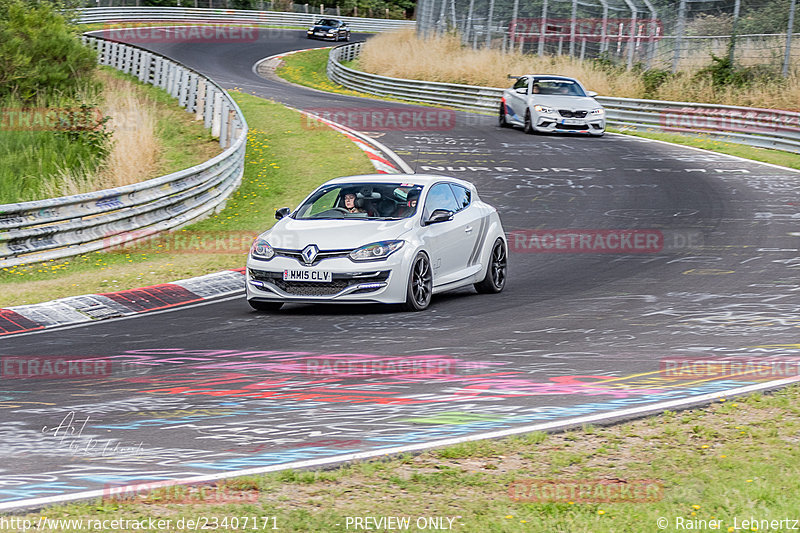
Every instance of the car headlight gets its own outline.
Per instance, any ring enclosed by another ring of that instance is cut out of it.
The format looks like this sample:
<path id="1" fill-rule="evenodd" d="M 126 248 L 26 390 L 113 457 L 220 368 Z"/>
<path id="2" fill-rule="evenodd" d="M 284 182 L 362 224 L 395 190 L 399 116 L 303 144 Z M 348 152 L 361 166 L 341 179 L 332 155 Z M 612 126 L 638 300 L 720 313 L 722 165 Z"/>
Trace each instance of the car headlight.
<path id="1" fill-rule="evenodd" d="M 257 238 L 253 243 L 251 247 L 250 254 L 254 259 L 263 260 L 268 260 L 272 258 L 275 254 L 274 250 L 266 240 L 262 238 Z"/>
<path id="2" fill-rule="evenodd" d="M 551 114 L 555 111 L 553 109 L 545 106 L 539 105 L 535 105 L 533 109 L 539 113 L 547 114 Z"/>
<path id="3" fill-rule="evenodd" d="M 604 110 L 603 108 L 599 108 L 591 111 L 590 114 L 594 116 L 603 116 L 604 114 Z"/>
<path id="4" fill-rule="evenodd" d="M 391 241 L 383 241 L 369 244 L 354 250 L 349 254 L 349 258 L 354 261 L 372 261 L 385 259 L 403 246 L 404 240 L 393 240 Z"/>

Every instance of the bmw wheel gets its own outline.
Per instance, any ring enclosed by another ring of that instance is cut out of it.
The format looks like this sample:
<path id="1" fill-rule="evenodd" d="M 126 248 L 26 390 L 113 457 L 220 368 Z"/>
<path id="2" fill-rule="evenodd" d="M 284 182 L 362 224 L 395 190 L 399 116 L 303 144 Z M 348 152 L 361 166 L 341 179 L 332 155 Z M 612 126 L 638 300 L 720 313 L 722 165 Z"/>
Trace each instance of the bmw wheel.
<path id="1" fill-rule="evenodd" d="M 498 119 L 498 124 L 500 128 L 506 128 L 511 127 L 506 118 L 505 105 L 501 103 L 500 105 Z"/>
<path id="2" fill-rule="evenodd" d="M 531 116 L 530 111 L 531 110 L 527 110 L 526 113 L 524 121 L 524 125 L 523 129 L 526 134 L 531 134 L 535 133 L 535 130 L 533 129 Z"/>
<path id="3" fill-rule="evenodd" d="M 484 278 L 481 282 L 474 284 L 475 289 L 480 293 L 484 293 L 488 294 L 501 292 L 505 285 L 507 273 L 507 259 L 506 246 L 502 239 L 498 238 L 494 243 L 488 265 L 486 274 Z"/>
<path id="4" fill-rule="evenodd" d="M 252 300 L 248 300 L 248 303 L 254 310 L 259 311 L 267 312 L 272 311 L 277 311 L 281 309 L 283 303 L 279 302 L 268 302 Z"/>
<path id="5" fill-rule="evenodd" d="M 409 311 L 421 311 L 427 308 L 430 304 L 432 296 L 432 273 L 429 260 L 427 256 L 424 252 L 419 252 L 413 262 L 409 278 L 406 300 L 404 308 Z"/>

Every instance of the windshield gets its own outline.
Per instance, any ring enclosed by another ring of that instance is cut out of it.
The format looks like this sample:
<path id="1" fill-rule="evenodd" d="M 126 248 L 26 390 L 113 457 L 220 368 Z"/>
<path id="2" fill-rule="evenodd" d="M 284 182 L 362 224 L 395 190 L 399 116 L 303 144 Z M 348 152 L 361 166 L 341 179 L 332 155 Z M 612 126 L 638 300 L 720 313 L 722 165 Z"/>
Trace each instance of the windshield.
<path id="1" fill-rule="evenodd" d="M 583 97 L 587 96 L 579 84 L 570 80 L 561 80 L 541 78 L 533 80 L 534 94 L 572 96 Z"/>
<path id="2" fill-rule="evenodd" d="M 323 19 L 316 22 L 316 25 L 321 26 L 336 26 L 338 25 L 338 21 L 330 19 Z"/>
<path id="3" fill-rule="evenodd" d="M 417 202 L 423 186 L 409 183 L 349 183 L 324 186 L 316 191 L 298 208 L 293 216 L 296 219 L 345 219 L 388 220 L 407 218 L 413 216 L 417 211 Z"/>

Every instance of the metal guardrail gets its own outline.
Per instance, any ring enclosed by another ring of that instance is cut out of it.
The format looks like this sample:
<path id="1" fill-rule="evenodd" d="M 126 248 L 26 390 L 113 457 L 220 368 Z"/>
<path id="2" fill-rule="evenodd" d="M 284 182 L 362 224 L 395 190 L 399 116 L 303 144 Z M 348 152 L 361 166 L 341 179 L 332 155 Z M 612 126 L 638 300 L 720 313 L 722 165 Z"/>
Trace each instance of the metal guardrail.
<path id="1" fill-rule="evenodd" d="M 242 177 L 248 128 L 243 114 L 224 89 L 199 73 L 157 54 L 132 46 L 84 35 L 84 41 L 97 49 L 100 62 L 137 77 L 141 81 L 165 89 L 189 112 L 195 113 L 225 149 L 221 154 L 197 166 L 143 182 L 118 188 L 46 200 L 0 205 L 0 268 L 29 263 L 69 257 L 148 237 L 165 230 L 176 229 L 222 208 L 228 196 L 239 186 Z"/>
<path id="2" fill-rule="evenodd" d="M 710 104 L 603 97 L 596 97 L 606 110 L 608 124 L 618 128 L 688 134 L 763 148 L 770 148 L 800 153 L 800 113 L 785 111 Z M 442 83 L 386 77 L 359 71 L 342 65 L 341 61 L 350 61 L 359 56 L 363 42 L 356 42 L 335 47 L 331 50 L 327 67 L 328 77 L 333 81 L 350 89 L 382 96 L 492 114 L 497 113 L 503 91 L 501 88 Z"/>
<path id="3" fill-rule="evenodd" d="M 82 24 L 103 23 L 108 25 L 141 22 L 178 22 L 212 24 L 253 24 L 273 26 L 309 26 L 321 18 L 336 18 L 348 23 L 352 31 L 384 31 L 415 27 L 415 21 L 353 17 L 335 17 L 310 13 L 299 13 L 241 10 L 173 7 L 126 7 L 122 8 L 106 7 L 81 9 L 76 21 Z"/>

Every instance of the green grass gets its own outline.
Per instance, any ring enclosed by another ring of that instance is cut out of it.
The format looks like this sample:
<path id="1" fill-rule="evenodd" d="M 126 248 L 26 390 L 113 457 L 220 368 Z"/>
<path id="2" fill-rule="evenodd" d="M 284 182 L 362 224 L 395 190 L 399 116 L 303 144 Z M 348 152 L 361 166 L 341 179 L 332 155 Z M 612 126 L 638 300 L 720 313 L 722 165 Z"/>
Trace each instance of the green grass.
<path id="1" fill-rule="evenodd" d="M 59 102 L 49 102 L 48 108 L 36 103 L 32 104 L 32 109 L 17 102 L 7 101 L 0 102 L 4 117 L 0 123 L 0 204 L 13 203 L 44 198 L 48 183 L 59 178 L 61 174 L 72 169 L 80 169 L 87 174 L 96 171 L 103 162 L 102 156 L 98 151 L 83 143 L 68 139 L 64 134 L 54 131 L 53 127 L 57 122 L 56 116 L 63 114 L 62 109 L 78 107 L 78 102 L 63 99 Z"/>
<path id="2" fill-rule="evenodd" d="M 754 160 L 792 168 L 800 169 L 800 155 L 778 150 L 763 149 L 719 141 L 710 138 L 694 137 L 675 134 L 668 134 L 651 131 L 637 131 L 609 128 L 608 131 L 669 142 L 675 144 L 691 146 Z M 327 78 L 326 71 L 329 50 L 314 50 L 290 55 L 283 58 L 283 65 L 277 70 L 277 74 L 288 81 L 321 90 L 343 94 L 360 96 L 374 99 L 400 101 L 351 90 L 334 83 Z M 351 68 L 357 68 L 357 61 L 344 63 Z"/>
<path id="3" fill-rule="evenodd" d="M 273 516 L 281 531 L 347 532 L 347 517 L 411 517 L 410 531 L 420 531 L 414 524 L 419 517 L 454 517 L 453 530 L 468 533 L 494 532 L 637 533 L 648 531 L 727 531 L 746 520 L 781 520 L 797 518 L 796 496 L 800 491 L 800 448 L 796 445 L 800 428 L 800 387 L 795 386 L 767 395 L 756 394 L 735 400 L 719 401 L 704 409 L 662 415 L 609 427 L 590 427 L 562 434 L 536 433 L 488 442 L 466 444 L 398 458 L 358 463 L 323 471 L 287 471 L 226 481 L 202 490 L 171 487 L 140 496 L 137 501 L 94 501 L 52 507 L 30 517 L 105 519 L 113 517 L 169 519 L 215 517 Z M 549 487 L 569 487 L 580 481 L 591 483 L 595 492 L 598 480 L 616 480 L 652 490 L 637 492 L 640 501 L 576 501 L 567 493 L 547 501 L 536 499 L 544 492 L 523 490 L 530 480 L 547 481 Z M 719 521 L 719 529 L 699 527 L 700 521 Z M 666 519 L 668 528 L 658 529 L 658 519 Z M 790 531 L 787 526 L 771 530 Z"/>
<path id="4" fill-rule="evenodd" d="M 717 140 L 707 136 L 693 136 L 664 133 L 653 131 L 624 130 L 609 128 L 608 131 L 673 143 L 736 156 L 743 158 L 800 170 L 800 154 L 796 154 L 779 150 L 765 149 Z"/>
<path id="5" fill-rule="evenodd" d="M 276 74 L 287 81 L 320 90 L 355 96 L 364 96 L 372 98 L 376 96 L 351 90 L 333 82 L 327 77 L 326 68 L 330 49 L 324 48 L 286 55 L 282 60 L 283 64 L 277 69 Z"/>
<path id="6" fill-rule="evenodd" d="M 179 233 L 190 239 L 197 235 L 218 235 L 229 232 L 239 239 L 241 249 L 204 250 L 212 253 L 184 253 L 173 250 L 170 246 L 120 251 L 116 253 L 92 253 L 64 260 L 4 269 L 0 270 L 0 307 L 33 303 L 61 297 L 134 288 L 244 266 L 250 234 L 254 235 L 269 228 L 274 222 L 275 208 L 297 205 L 314 187 L 336 176 L 375 172 L 368 159 L 350 140 L 327 128 L 309 128 L 299 114 L 275 103 L 234 91 L 232 95 L 240 106 L 250 127 L 245 168 L 242 186 L 229 198 L 225 210 L 214 216 L 186 228 Z"/>

